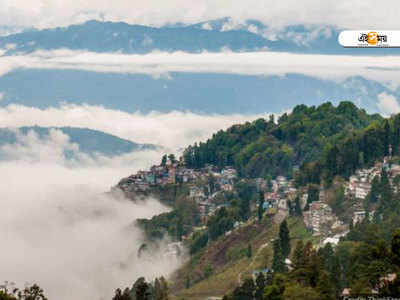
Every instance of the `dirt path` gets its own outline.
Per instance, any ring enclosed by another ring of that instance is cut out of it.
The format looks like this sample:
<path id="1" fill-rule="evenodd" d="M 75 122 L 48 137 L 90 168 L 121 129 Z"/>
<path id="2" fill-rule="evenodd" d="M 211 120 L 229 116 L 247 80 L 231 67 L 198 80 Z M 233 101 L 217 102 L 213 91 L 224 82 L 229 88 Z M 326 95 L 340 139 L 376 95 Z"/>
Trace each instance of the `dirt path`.
<path id="1" fill-rule="evenodd" d="M 242 275 L 244 271 L 251 269 L 254 264 L 254 263 L 256 259 L 259 255 L 262 250 L 266 247 L 268 246 L 268 242 L 259 247 L 255 255 L 253 255 L 251 262 L 248 267 L 243 271 L 238 274 L 238 276 L 237 280 L 239 285 L 243 284 L 242 283 Z"/>

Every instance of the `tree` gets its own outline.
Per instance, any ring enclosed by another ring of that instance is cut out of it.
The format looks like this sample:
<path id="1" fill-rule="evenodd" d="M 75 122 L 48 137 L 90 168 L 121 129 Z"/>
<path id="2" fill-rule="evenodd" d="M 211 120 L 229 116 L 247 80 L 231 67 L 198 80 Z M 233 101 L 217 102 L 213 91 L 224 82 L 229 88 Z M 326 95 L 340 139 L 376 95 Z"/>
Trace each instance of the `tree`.
<path id="1" fill-rule="evenodd" d="M 135 300 L 150 300 L 151 293 L 152 287 L 151 285 L 147 283 L 144 277 L 139 277 L 136 281 L 132 287 L 131 291 L 130 289 L 131 299 L 133 296 Z"/>
<path id="2" fill-rule="evenodd" d="M 186 289 L 189 289 L 190 287 L 190 279 L 189 275 L 187 275 L 186 280 Z"/>
<path id="3" fill-rule="evenodd" d="M 10 292 L 8 289 L 8 284 L 10 284 L 6 281 L 4 285 L 0 287 L 0 300 L 47 300 L 47 299 L 42 288 L 41 288 L 36 284 L 34 284 L 30 286 L 26 286 L 23 290 L 19 290 L 18 288 L 13 288 Z"/>
<path id="4" fill-rule="evenodd" d="M 178 241 L 182 241 L 183 229 L 183 219 L 182 215 L 179 214 L 177 223 L 176 228 L 176 238 Z"/>
<path id="5" fill-rule="evenodd" d="M 391 246 L 391 255 L 392 255 L 391 259 L 393 264 L 399 267 L 400 267 L 400 229 L 398 229 L 394 234 L 392 239 Z"/>
<path id="6" fill-rule="evenodd" d="M 314 300 L 318 300 L 322 299 L 320 294 L 316 291 L 310 287 L 304 287 L 300 285 L 295 283 L 296 284 L 291 284 L 286 287 L 284 292 L 283 297 L 286 300 L 297 300 L 301 299 Z"/>
<path id="7" fill-rule="evenodd" d="M 296 196 L 295 201 L 295 205 L 294 212 L 295 216 L 302 216 L 302 210 L 300 202 L 300 200 L 299 196 Z"/>
<path id="8" fill-rule="evenodd" d="M 276 274 L 274 277 L 272 284 L 268 286 L 265 288 L 264 299 L 267 300 L 284 300 L 283 296 L 285 289 L 285 278 L 284 276 L 280 274 Z"/>
<path id="9" fill-rule="evenodd" d="M 164 166 L 166 165 L 167 159 L 167 155 L 166 154 L 162 156 L 161 165 Z"/>
<path id="10" fill-rule="evenodd" d="M 333 300 L 336 298 L 335 293 L 335 289 L 331 282 L 329 278 L 329 274 L 325 271 L 324 271 L 319 274 L 317 285 L 317 291 L 319 292 L 321 300 Z"/>
<path id="11" fill-rule="evenodd" d="M 335 192 L 335 201 L 333 207 L 332 205 L 333 210 L 337 215 L 341 215 L 344 211 L 345 193 L 345 189 L 343 185 L 340 185 L 338 189 Z"/>
<path id="12" fill-rule="evenodd" d="M 281 245 L 282 254 L 284 258 L 287 258 L 289 255 L 291 250 L 290 247 L 290 235 L 286 219 L 280 224 L 279 234 L 279 238 Z"/>
<path id="13" fill-rule="evenodd" d="M 296 246 L 293 252 L 292 261 L 292 265 L 295 271 L 297 269 L 303 268 L 305 267 L 304 250 L 304 245 L 302 240 L 299 240 L 296 244 Z"/>
<path id="14" fill-rule="evenodd" d="M 372 181 L 371 184 L 371 188 L 370 192 L 369 197 L 370 202 L 375 203 L 379 200 L 379 196 L 381 191 L 380 186 L 380 181 L 378 176 L 375 176 Z"/>
<path id="15" fill-rule="evenodd" d="M 258 211 L 258 220 L 261 221 L 263 216 L 264 210 L 264 194 L 261 190 L 259 193 Z"/>
<path id="16" fill-rule="evenodd" d="M 247 257 L 250 258 L 252 257 L 252 249 L 251 244 L 248 244 L 247 250 L 246 253 Z"/>
<path id="17" fill-rule="evenodd" d="M 285 264 L 285 259 L 282 253 L 281 244 L 281 242 L 279 238 L 276 238 L 274 241 L 273 248 L 274 252 L 273 259 L 272 267 L 274 272 L 277 273 L 283 273 L 286 271 Z"/>
<path id="18" fill-rule="evenodd" d="M 115 292 L 115 294 L 112 300 L 132 300 L 129 294 L 129 290 L 130 289 L 126 288 L 123 293 L 119 287 Z"/>
<path id="19" fill-rule="evenodd" d="M 161 286 L 163 297 L 162 299 L 165 300 L 169 300 L 169 295 L 168 297 L 169 291 L 169 289 L 168 284 L 164 277 L 162 275 L 160 279 Z"/>
<path id="20" fill-rule="evenodd" d="M 169 153 L 168 158 L 171 163 L 175 163 L 176 162 L 175 155 L 174 154 L 170 154 Z"/>
<path id="21" fill-rule="evenodd" d="M 255 291 L 255 286 L 253 280 L 254 279 L 247 278 L 241 286 L 236 288 L 233 293 L 233 300 L 253 300 L 253 296 Z"/>
<path id="22" fill-rule="evenodd" d="M 46 300 L 48 299 L 44 296 L 44 292 L 43 291 L 38 285 L 34 284 L 34 285 L 27 287 L 22 291 L 18 291 L 17 296 L 18 294 L 18 299 L 25 300 Z"/>
<path id="23" fill-rule="evenodd" d="M 318 201 L 319 199 L 319 189 L 317 185 L 311 184 L 308 187 L 308 192 L 307 203 L 309 204 L 315 201 Z"/>
<path id="24" fill-rule="evenodd" d="M 260 273 L 258 273 L 256 280 L 256 290 L 254 296 L 255 300 L 263 300 L 263 295 L 266 284 L 266 280 L 264 275 L 261 271 Z"/>

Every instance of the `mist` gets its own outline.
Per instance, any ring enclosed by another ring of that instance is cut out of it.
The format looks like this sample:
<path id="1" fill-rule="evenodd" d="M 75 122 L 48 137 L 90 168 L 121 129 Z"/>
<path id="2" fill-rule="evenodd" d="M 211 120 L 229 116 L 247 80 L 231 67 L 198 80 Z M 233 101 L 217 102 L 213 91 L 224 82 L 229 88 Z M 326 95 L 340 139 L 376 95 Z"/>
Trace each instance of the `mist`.
<path id="1" fill-rule="evenodd" d="M 116 158 L 94 157 L 90 158 L 80 153 L 78 146 L 70 143 L 68 136 L 57 130 L 52 130 L 47 139 L 41 140 L 32 131 L 26 135 L 19 134 L 16 144 L 1 147 L 0 152 L 5 160 L 0 161 L 0 172 L 2 176 L 0 187 L 1 202 L 0 235 L 2 242 L 2 254 L 0 258 L 0 281 L 13 281 L 18 286 L 36 283 L 40 285 L 49 299 L 65 300 L 76 299 L 111 299 L 116 288 L 130 286 L 140 276 L 144 276 L 149 280 L 162 275 L 167 276 L 181 264 L 184 259 L 173 259 L 165 257 L 166 246 L 167 242 L 162 243 L 159 251 L 153 252 L 150 259 L 138 259 L 136 253 L 144 238 L 141 230 L 133 225 L 136 218 L 149 218 L 154 215 L 170 210 L 155 199 L 147 199 L 141 202 L 135 203 L 122 197 L 114 197 L 106 193 L 122 177 L 151 165 L 160 154 L 154 151 L 133 153 Z M 73 151 L 76 155 L 74 160 L 67 160 L 64 150 Z"/>

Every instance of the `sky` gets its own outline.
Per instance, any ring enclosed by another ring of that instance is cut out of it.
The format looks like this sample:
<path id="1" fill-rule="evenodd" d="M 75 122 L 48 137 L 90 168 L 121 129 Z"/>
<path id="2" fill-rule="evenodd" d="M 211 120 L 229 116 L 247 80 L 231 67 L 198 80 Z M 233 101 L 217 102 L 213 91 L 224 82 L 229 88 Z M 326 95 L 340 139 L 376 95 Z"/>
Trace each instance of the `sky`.
<path id="1" fill-rule="evenodd" d="M 0 5 L 0 25 L 9 26 L 45 28 L 49 27 L 64 26 L 92 19 L 111 21 L 122 21 L 130 23 L 160 26 L 180 22 L 188 24 L 210 20 L 223 17 L 230 17 L 237 23 L 250 19 L 258 20 L 265 24 L 275 27 L 296 24 L 320 24 L 337 26 L 341 28 L 362 29 L 370 27 L 382 29 L 398 29 L 398 12 L 400 8 L 400 3 L 396 0 L 377 1 L 371 0 L 357 0 L 349 1 L 343 0 L 331 1 L 309 0 L 302 1 L 292 0 L 280 1 L 246 0 L 201 0 L 173 0 L 169 1 L 149 0 L 94 0 L 72 1 L 50 0 L 1 0 Z"/>

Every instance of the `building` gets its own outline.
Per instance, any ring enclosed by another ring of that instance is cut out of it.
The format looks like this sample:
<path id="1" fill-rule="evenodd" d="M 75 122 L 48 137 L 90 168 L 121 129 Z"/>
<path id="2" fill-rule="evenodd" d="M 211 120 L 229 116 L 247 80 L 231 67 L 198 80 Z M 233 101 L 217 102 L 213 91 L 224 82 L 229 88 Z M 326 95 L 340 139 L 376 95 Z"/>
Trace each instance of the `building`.
<path id="1" fill-rule="evenodd" d="M 270 272 L 271 274 L 271 270 L 267 268 L 263 269 L 256 269 L 252 271 L 252 276 L 253 280 L 257 280 L 256 279 L 260 273 L 264 275 L 264 277 L 267 277 Z"/>
<path id="2" fill-rule="evenodd" d="M 337 218 L 334 214 L 333 216 L 331 207 L 327 204 L 320 201 L 315 201 L 310 204 L 309 210 L 303 213 L 304 219 L 306 226 L 314 231 L 314 233 L 320 233 L 322 224 L 335 223 L 336 220 L 337 222 Z"/>

